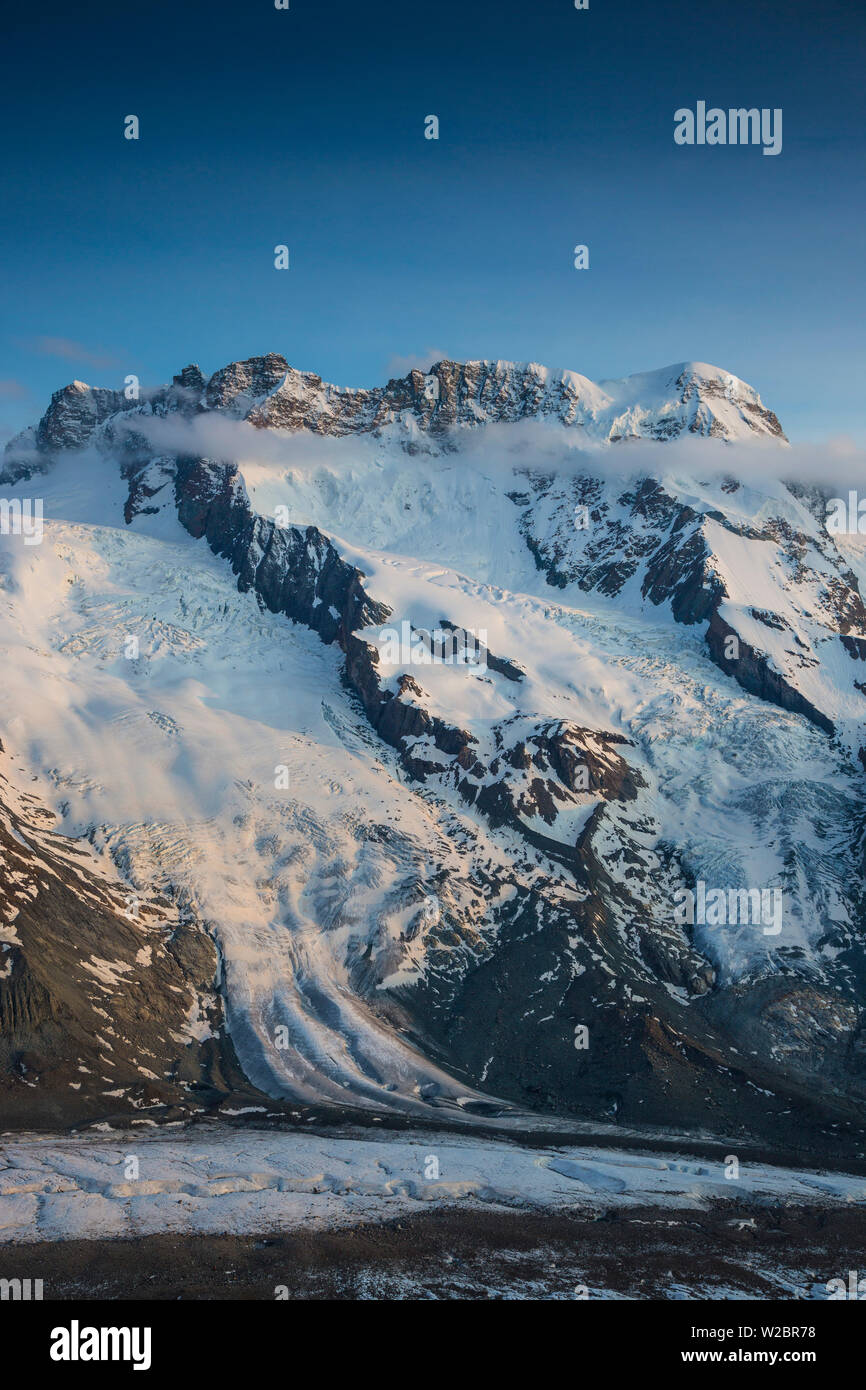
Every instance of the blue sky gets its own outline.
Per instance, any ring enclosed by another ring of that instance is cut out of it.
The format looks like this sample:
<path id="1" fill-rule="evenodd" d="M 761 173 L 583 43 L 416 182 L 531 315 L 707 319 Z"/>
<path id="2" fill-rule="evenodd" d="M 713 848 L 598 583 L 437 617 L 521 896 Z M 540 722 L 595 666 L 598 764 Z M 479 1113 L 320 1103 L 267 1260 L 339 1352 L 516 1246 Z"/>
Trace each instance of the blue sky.
<path id="1" fill-rule="evenodd" d="M 53 390 L 74 378 L 116 387 L 132 371 L 147 385 L 163 381 L 191 360 L 210 372 L 231 359 L 271 351 L 343 385 L 368 385 L 432 356 L 531 359 L 604 379 L 692 358 L 726 367 L 756 386 L 795 440 L 847 433 L 864 442 L 864 167 L 866 21 L 859 0 L 730 0 L 712 6 L 695 0 L 590 0 L 589 11 L 575 11 L 573 0 L 293 1 L 287 12 L 264 0 L 66 6 L 49 1 L 10 21 L 0 68 L 3 174 L 0 225 L 0 436 L 38 417 Z M 717 106 L 782 107 L 784 139 L 779 157 L 764 157 L 759 147 L 679 147 L 673 142 L 674 110 L 701 100 Z M 291 270 L 274 270 L 273 247 L 290 246 Z M 572 247 L 589 245 L 590 270 L 574 270 Z M 123 117 L 139 115 L 141 139 L 123 139 Z M 423 139 L 427 114 L 440 117 L 440 140 Z"/>

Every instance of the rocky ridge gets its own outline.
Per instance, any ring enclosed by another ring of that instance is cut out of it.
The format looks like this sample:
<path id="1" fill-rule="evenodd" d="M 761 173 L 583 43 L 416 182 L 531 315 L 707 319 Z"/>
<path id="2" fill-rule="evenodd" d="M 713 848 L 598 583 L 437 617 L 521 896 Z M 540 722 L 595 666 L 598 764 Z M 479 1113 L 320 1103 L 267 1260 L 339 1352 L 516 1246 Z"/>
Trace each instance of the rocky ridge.
<path id="1" fill-rule="evenodd" d="M 54 451 L 82 447 L 100 437 L 110 446 L 117 442 L 112 431 L 101 428 L 114 416 L 141 413 L 165 416 L 175 412 L 190 415 L 213 411 L 258 427 L 309 431 L 316 434 L 340 436 L 400 427 L 407 450 L 446 446 L 454 430 L 530 418 L 547 419 L 579 430 L 593 443 L 641 438 L 670 441 L 685 434 L 723 439 L 758 436 L 784 441 L 781 425 L 752 388 L 729 373 L 698 363 L 685 363 L 617 381 L 595 383 L 577 373 L 503 361 L 437 362 L 425 373 L 415 369 L 381 387 L 366 389 L 341 388 L 324 382 L 317 374 L 293 369 L 281 354 L 272 353 L 223 366 L 207 379 L 196 364 L 183 368 L 170 384 L 128 399 L 124 391 L 92 387 L 77 380 L 56 392 L 37 426 L 20 434 L 6 446 L 2 482 L 41 467 Z"/>

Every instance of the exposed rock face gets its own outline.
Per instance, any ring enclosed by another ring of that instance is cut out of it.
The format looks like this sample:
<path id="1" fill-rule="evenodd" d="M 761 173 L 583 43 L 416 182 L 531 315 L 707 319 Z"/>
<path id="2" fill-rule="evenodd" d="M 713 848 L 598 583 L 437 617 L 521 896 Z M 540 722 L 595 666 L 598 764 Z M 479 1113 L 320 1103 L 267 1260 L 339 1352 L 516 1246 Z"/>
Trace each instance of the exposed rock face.
<path id="1" fill-rule="evenodd" d="M 389 610 L 372 602 L 362 588 L 362 575 L 342 559 L 329 540 L 314 528 L 282 528 L 252 512 L 237 467 L 186 457 L 178 462 L 175 487 L 179 519 L 195 538 L 205 537 L 215 552 L 230 560 L 241 590 L 253 588 L 267 607 L 315 629 L 325 641 L 343 640 L 351 632 L 370 623 L 384 622 Z"/>
<path id="2" fill-rule="evenodd" d="M 403 428 L 405 449 L 446 447 L 454 430 L 530 418 L 550 419 L 581 430 L 588 441 L 611 442 L 634 438 L 669 440 L 687 434 L 726 439 L 766 436 L 785 439 L 779 421 L 750 386 L 722 370 L 693 362 L 599 385 L 572 371 L 554 371 L 539 365 L 492 361 L 435 363 L 427 374 L 415 370 L 378 388 L 350 389 L 326 384 L 317 374 L 295 370 L 277 353 L 228 364 L 206 379 L 195 363 L 182 369 L 169 385 L 144 393 L 140 401 L 127 399 L 122 391 L 91 387 L 77 381 L 55 393 L 33 436 L 28 431 L 7 444 L 2 479 L 17 477 L 35 452 L 47 456 L 66 448 L 80 448 L 101 437 L 100 427 L 113 415 L 219 412 L 263 428 L 280 428 L 329 435 L 376 432 L 393 425 Z M 116 446 L 117 436 L 110 430 L 103 441 Z"/>
<path id="3" fill-rule="evenodd" d="M 296 372 L 276 355 L 223 369 L 213 396 L 208 386 L 208 403 L 246 412 L 250 398 L 263 398 L 248 411 L 252 423 L 336 434 L 382 429 L 408 413 L 421 431 L 441 436 L 463 426 L 544 417 L 583 429 L 590 437 L 612 441 L 633 437 L 669 439 L 686 432 L 723 438 L 731 437 L 734 418 L 747 430 L 783 438 L 780 424 L 752 389 L 728 375 L 688 364 L 653 374 L 648 388 L 646 377 L 598 385 L 574 372 L 553 372 L 539 365 L 502 362 L 435 363 L 426 374 L 418 370 L 374 390 L 348 390 L 327 385 L 316 374 Z M 653 399 L 647 407 L 633 402 L 630 395 L 648 389 Z"/>
<path id="4" fill-rule="evenodd" d="M 781 708 L 797 711 L 830 736 L 838 731 L 834 712 L 840 692 L 835 676 L 821 688 L 814 675 L 825 665 L 834 672 L 835 658 L 826 659 L 839 640 L 852 658 L 866 649 L 866 611 L 856 576 L 823 527 L 823 506 L 814 502 L 802 511 L 799 527 L 786 514 L 802 491 L 792 486 L 787 499 L 779 498 L 779 515 L 770 515 L 759 528 L 734 520 L 713 506 L 702 510 L 680 500 L 657 479 L 646 478 L 624 484 L 586 476 L 564 483 L 551 477 L 534 476 L 526 493 L 512 493 L 526 542 L 551 585 L 562 589 L 571 584 L 612 597 L 620 596 L 632 580 L 639 584 L 641 596 L 657 605 L 668 605 L 675 620 L 686 625 L 706 623 L 705 638 L 711 658 L 747 691 Z M 777 612 L 750 602 L 748 575 L 769 570 L 774 574 L 775 591 L 770 600 L 783 609 Z M 846 733 L 847 744 L 856 749 L 855 732 Z M 857 689 L 853 668 L 846 687 Z M 579 508 L 583 525 L 575 527 L 574 515 Z"/>
<path id="5" fill-rule="evenodd" d="M 125 408 L 126 404 L 123 392 L 91 387 L 77 380 L 53 394 L 49 407 L 36 429 L 36 442 L 39 449 L 48 454 L 61 450 L 81 447 L 90 440 L 97 426 L 110 416 Z"/>
<path id="6" fill-rule="evenodd" d="M 751 693 L 780 707 L 802 714 L 831 736 L 836 731 L 833 722 L 793 687 L 768 663 L 765 654 L 758 652 L 739 637 L 735 630 L 715 611 L 712 615 L 707 632 L 707 641 L 712 657 L 721 668 L 733 675 L 740 685 Z M 726 656 L 726 645 L 731 638 L 734 642 L 735 656 Z"/>
<path id="7" fill-rule="evenodd" d="M 232 363 L 214 373 L 204 386 L 204 403 L 207 408 L 225 410 L 233 407 L 235 414 L 245 415 L 254 402 L 273 393 L 283 382 L 289 369 L 288 364 L 280 354 L 273 354 Z M 185 368 L 186 373 L 198 372 L 198 368 Z"/>
<path id="8" fill-rule="evenodd" d="M 0 1066 L 3 1121 L 6 1126 L 34 1128 L 64 1126 L 124 1116 L 164 1120 L 211 1109 L 233 1096 L 258 1099 L 242 1074 L 224 1028 L 218 958 L 214 943 L 201 925 L 164 899 L 140 897 L 119 881 L 106 879 L 104 868 L 86 842 L 75 842 L 48 829 L 53 818 L 31 793 L 19 791 L 6 775 L 9 759 L 0 752 Z"/>

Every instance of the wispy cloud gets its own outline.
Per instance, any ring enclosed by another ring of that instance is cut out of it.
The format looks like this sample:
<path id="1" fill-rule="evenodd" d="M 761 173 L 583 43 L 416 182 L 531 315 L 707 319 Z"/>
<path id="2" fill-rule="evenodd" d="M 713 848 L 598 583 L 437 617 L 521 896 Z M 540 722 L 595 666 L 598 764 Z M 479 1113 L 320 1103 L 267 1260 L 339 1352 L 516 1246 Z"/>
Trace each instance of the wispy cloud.
<path id="1" fill-rule="evenodd" d="M 14 400 L 23 399 L 30 395 L 29 389 L 22 383 L 13 379 L 0 379 L 0 399 L 9 400 Z"/>
<path id="2" fill-rule="evenodd" d="M 85 345 L 67 338 L 55 336 L 40 336 L 26 341 L 25 345 L 28 350 L 39 354 L 85 364 L 98 369 L 105 369 L 121 365 L 119 357 L 101 350 L 93 351 Z"/>

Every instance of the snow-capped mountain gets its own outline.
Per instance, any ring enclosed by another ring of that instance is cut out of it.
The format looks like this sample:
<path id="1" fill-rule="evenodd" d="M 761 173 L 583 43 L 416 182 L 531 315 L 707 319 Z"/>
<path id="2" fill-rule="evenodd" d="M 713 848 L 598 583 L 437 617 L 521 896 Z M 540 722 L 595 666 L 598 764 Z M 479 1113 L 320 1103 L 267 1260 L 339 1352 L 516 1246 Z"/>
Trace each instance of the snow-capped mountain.
<path id="1" fill-rule="evenodd" d="M 55 394 L 43 419 L 6 448 L 3 498 L 43 502 L 43 543 L 2 535 L 3 744 L 65 836 L 88 836 L 100 872 L 164 903 L 218 952 L 220 972 L 196 986 L 215 995 L 209 1028 L 228 1059 L 223 1089 L 158 1052 L 192 1104 L 247 1087 L 267 1104 L 320 1103 L 455 1119 L 515 1108 L 639 1125 L 679 1125 L 815 1147 L 862 1120 L 863 898 L 866 629 L 857 538 L 828 535 L 821 489 L 782 481 L 785 435 L 753 389 L 726 372 L 695 362 L 602 384 L 532 364 L 443 362 L 374 390 L 341 390 L 273 355 L 228 365 L 206 380 L 196 366 L 139 399 L 76 382 Z M 3 1011 L 28 952 L 14 937 L 18 871 L 4 843 L 9 951 L 0 999 L 5 1044 L 31 1058 L 19 1085 L 56 1092 L 66 1083 L 47 1044 L 47 1020 Z M 125 1038 L 123 947 L 105 927 L 98 1005 Z M 718 921 L 711 894 L 728 906 L 761 903 L 760 919 Z M 104 1110 L 129 1111 L 138 1094 L 126 1074 Z M 52 867 L 46 860 L 28 909 L 37 914 Z M 85 1078 L 88 1109 L 111 1072 L 108 1049 L 98 1086 Z M 77 1116 L 81 1092 L 70 1091 L 64 1113 Z"/>
<path id="2" fill-rule="evenodd" d="M 6 447 L 6 473 L 55 450 L 82 447 L 118 414 L 212 411 L 262 427 L 302 430 L 333 436 L 377 432 L 396 425 L 404 447 L 412 451 L 425 436 L 435 440 L 466 427 L 528 419 L 550 420 L 577 429 L 588 442 L 609 442 L 641 438 L 667 440 L 687 434 L 732 440 L 764 436 L 785 439 L 779 422 L 752 388 L 731 374 L 701 363 L 685 363 L 619 380 L 596 383 L 572 371 L 553 371 L 537 364 L 483 361 L 461 364 L 445 360 L 433 365 L 427 374 L 417 370 L 375 389 L 347 389 L 325 384 L 318 375 L 293 369 L 280 354 L 269 355 L 227 365 L 206 380 L 196 365 L 185 367 L 169 386 L 149 393 L 144 405 L 121 390 L 93 388 L 77 380 L 55 393 L 38 427 L 24 432 Z"/>

